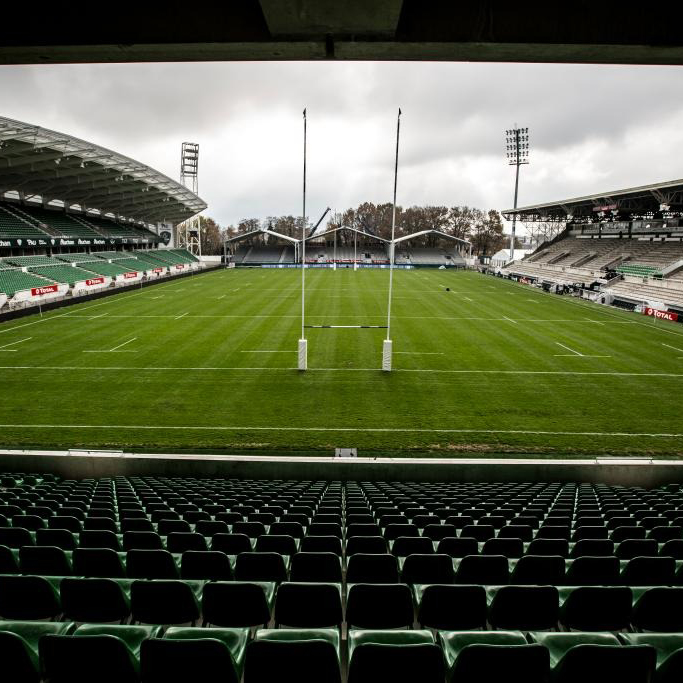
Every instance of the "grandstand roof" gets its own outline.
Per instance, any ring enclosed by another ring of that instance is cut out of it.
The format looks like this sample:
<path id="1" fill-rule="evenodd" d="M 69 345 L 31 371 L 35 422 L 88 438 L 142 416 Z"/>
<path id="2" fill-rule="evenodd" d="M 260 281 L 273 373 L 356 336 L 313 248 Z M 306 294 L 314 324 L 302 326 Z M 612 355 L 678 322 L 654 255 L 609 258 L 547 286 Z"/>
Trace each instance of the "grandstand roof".
<path id="1" fill-rule="evenodd" d="M 357 233 L 357 234 L 365 236 L 371 239 L 387 243 L 391 241 L 359 229 L 348 226 L 341 226 L 335 228 L 329 229 L 319 233 L 314 233 L 306 237 L 306 241 L 318 239 L 330 234 L 345 230 Z"/>
<path id="2" fill-rule="evenodd" d="M 435 234 L 441 237 L 459 242 L 471 246 L 470 242 L 466 240 L 435 229 L 427 229 L 399 237 L 394 240 L 398 243 L 411 240 L 415 238 L 430 234 Z"/>
<path id="3" fill-rule="evenodd" d="M 0 116 L 0 192 L 17 191 L 29 195 L 39 195 L 46 201 L 59 200 L 68 205 L 76 204 L 119 216 L 147 222 L 181 222 L 206 208 L 206 203 L 186 187 L 144 164 L 110 150 L 72 136 Z"/>
<path id="4" fill-rule="evenodd" d="M 267 234 L 286 241 L 294 243 L 298 243 L 300 240 L 277 232 L 267 228 L 260 227 L 250 231 L 236 235 L 225 240 L 227 242 L 240 241 L 259 234 Z"/>
<path id="5" fill-rule="evenodd" d="M 667 205 L 672 210 L 683 210 L 683 180 L 664 181 L 665 182 L 606 192 L 574 198 L 505 210 L 501 213 L 509 221 L 515 214 L 519 220 L 530 222 L 565 221 L 580 218 L 596 217 L 598 213 L 616 211 L 640 215 L 661 210 L 661 205 Z"/>
<path id="6" fill-rule="evenodd" d="M 22 3 L 6 3 L 0 25 L 0 63 L 111 62 L 209 60 L 309 60 L 342 59 L 664 64 L 683 64 L 683 52 L 679 27 L 683 18 L 682 3 L 666 3 L 666 12 L 642 3 L 626 10 L 620 0 L 594 0 L 590 3 L 531 2 L 517 3 L 470 0 L 427 2 L 420 0 L 249 0 L 216 3 L 211 0 L 195 0 L 190 9 L 185 3 L 165 3 L 162 17 L 156 3 L 121 0 L 103 22 L 95 4 L 86 0 L 72 0 L 66 15 L 60 3 L 45 3 L 29 22 Z"/>

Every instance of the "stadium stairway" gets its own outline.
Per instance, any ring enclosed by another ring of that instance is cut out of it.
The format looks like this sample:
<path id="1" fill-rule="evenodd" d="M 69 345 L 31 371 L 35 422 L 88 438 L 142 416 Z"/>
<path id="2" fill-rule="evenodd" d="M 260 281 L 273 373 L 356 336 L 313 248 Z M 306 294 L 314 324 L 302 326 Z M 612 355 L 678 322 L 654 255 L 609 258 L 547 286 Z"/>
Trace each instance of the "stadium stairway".
<path id="1" fill-rule="evenodd" d="M 678 484 L 654 489 L 551 483 L 407 483 L 144 477 L 63 480 L 51 475 L 7 473 L 0 475 L 0 637 L 4 678 L 15 683 L 46 681 L 54 682 L 293 681 L 420 681 L 426 683 L 500 681 L 532 683 L 616 680 L 625 683 L 673 682 L 683 679 L 683 491 Z"/>

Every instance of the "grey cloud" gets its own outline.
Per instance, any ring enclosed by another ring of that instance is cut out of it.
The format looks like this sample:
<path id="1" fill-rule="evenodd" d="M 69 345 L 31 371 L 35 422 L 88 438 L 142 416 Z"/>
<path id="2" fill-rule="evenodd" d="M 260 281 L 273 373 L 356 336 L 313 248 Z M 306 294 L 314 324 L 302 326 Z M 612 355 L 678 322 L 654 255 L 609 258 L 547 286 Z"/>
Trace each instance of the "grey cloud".
<path id="1" fill-rule="evenodd" d="M 243 63 L 95 65 L 0 67 L 0 86 L 5 97 L 3 114 L 63 131 L 113 148 L 177 178 L 179 145 L 184 139 L 201 143 L 200 193 L 209 203 L 208 213 L 226 224 L 247 217 L 300 212 L 301 109 L 308 106 L 311 148 L 309 181 L 311 216 L 328 205 L 340 209 L 368 200 L 377 202 L 390 200 L 396 109 L 403 108 L 399 201 L 405 206 L 422 203 L 467 204 L 503 209 L 511 204 L 511 172 L 504 158 L 504 130 L 514 123 L 531 128 L 531 167 L 523 169 L 520 202 L 530 203 L 664 179 L 680 174 L 674 152 L 683 120 L 683 69 L 675 67 L 412 63 Z M 638 141 L 642 131 L 647 131 L 647 141 Z"/>

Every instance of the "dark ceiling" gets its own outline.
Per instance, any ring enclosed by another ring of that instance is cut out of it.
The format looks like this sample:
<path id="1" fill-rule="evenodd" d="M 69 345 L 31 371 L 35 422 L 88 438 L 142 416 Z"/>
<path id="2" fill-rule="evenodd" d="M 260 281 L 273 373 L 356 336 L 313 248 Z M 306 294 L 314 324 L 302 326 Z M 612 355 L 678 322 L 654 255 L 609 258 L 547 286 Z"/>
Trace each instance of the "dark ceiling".
<path id="1" fill-rule="evenodd" d="M 683 3 L 666 0 L 652 4 L 602 0 L 535 1 L 483 0 L 246 0 L 142 1 L 123 0 L 113 3 L 73 0 L 68 3 L 41 3 L 32 10 L 14 1 L 3 7 L 0 29 L 0 64 L 89 62 L 253 60 L 407 60 L 683 64 Z"/>

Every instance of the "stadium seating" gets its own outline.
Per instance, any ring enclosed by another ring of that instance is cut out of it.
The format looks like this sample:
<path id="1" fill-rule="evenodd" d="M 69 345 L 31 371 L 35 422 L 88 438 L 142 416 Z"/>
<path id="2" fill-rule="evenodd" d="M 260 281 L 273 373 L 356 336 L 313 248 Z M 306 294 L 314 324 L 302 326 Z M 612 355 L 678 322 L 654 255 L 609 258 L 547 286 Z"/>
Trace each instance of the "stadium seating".
<path id="1" fill-rule="evenodd" d="M 360 682 L 377 680 L 378 670 L 386 680 L 457 681 L 595 681 L 608 679 L 637 683 L 680 680 L 683 661 L 683 568 L 678 542 L 683 541 L 683 489 L 676 484 L 654 490 L 581 484 L 332 482 L 146 477 L 69 480 L 48 476 L 5 473 L 0 475 L 0 636 L 4 665 L 14 681 L 185 681 L 191 674 L 189 661 L 205 661 L 210 681 L 321 680 Z"/>
<path id="2" fill-rule="evenodd" d="M 35 287 L 39 287 L 51 284 L 55 281 L 46 276 L 42 276 L 37 274 L 24 272 L 20 269 L 0 269 L 0 292 L 6 293 L 8 297 L 12 297 L 17 292 Z"/>

